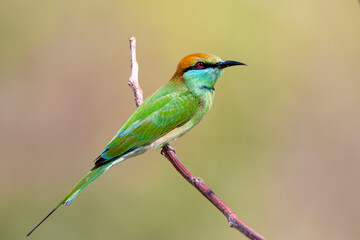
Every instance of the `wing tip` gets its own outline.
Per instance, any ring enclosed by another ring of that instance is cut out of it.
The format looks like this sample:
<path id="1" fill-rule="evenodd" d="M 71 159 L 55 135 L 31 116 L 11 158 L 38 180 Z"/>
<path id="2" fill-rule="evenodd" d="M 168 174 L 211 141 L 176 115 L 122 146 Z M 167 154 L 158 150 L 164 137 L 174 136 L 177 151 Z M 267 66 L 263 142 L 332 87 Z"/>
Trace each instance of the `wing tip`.
<path id="1" fill-rule="evenodd" d="M 109 160 L 104 158 L 103 159 L 102 154 L 98 156 L 94 161 L 94 162 L 95 167 L 97 167 L 104 164 L 104 163 L 108 161 Z"/>

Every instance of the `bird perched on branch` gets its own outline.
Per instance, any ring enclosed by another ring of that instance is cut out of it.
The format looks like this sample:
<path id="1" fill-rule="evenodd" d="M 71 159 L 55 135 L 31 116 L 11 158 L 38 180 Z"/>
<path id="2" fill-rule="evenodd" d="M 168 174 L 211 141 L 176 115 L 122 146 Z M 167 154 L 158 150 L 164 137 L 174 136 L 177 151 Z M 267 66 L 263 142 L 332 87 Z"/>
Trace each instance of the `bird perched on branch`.
<path id="1" fill-rule="evenodd" d="M 178 138 L 187 132 L 202 120 L 212 106 L 215 91 L 214 86 L 217 81 L 221 76 L 224 68 L 237 65 L 247 65 L 243 63 L 235 61 L 223 61 L 218 57 L 213 55 L 201 53 L 187 55 L 179 63 L 175 73 L 168 83 L 159 89 L 142 103 L 109 143 L 99 156 L 95 160 L 95 165 L 87 174 L 49 214 L 33 229 L 26 235 L 28 236 L 57 209 L 62 205 L 69 206 L 81 193 L 92 182 L 113 166 L 129 158 L 140 154 L 150 149 L 159 148 Z"/>

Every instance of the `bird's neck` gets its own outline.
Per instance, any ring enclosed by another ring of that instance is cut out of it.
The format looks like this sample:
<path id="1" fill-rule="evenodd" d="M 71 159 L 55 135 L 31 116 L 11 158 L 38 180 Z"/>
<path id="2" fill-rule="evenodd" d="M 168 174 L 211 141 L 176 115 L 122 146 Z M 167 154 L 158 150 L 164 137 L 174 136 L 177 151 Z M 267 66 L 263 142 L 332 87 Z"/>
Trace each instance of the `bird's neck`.
<path id="1" fill-rule="evenodd" d="M 213 101 L 215 92 L 215 88 L 212 84 L 208 84 L 205 82 L 201 83 L 197 81 L 186 81 L 184 78 L 184 83 L 188 90 L 190 92 L 201 101 L 201 106 L 206 108 L 208 112 L 211 108 Z"/>

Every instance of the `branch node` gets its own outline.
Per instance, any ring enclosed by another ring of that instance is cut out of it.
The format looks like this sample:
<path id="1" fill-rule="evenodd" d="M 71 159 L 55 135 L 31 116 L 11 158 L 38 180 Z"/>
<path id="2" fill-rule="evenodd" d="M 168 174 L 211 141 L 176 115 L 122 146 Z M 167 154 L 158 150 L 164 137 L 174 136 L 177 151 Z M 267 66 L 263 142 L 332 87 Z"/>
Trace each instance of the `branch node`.
<path id="1" fill-rule="evenodd" d="M 191 178 L 192 183 L 197 184 L 205 184 L 204 180 L 200 177 L 197 177 L 195 176 Z"/>
<path id="2" fill-rule="evenodd" d="M 229 216 L 228 221 L 229 226 L 233 228 L 237 225 L 235 219 L 231 216 Z"/>

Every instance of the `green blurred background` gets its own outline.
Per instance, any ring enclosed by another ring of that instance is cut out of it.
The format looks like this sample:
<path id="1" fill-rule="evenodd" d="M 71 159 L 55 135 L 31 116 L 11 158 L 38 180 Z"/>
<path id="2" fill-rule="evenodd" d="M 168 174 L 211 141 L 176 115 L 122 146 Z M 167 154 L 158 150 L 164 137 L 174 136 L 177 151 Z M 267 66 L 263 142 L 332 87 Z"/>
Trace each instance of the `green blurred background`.
<path id="1" fill-rule="evenodd" d="M 358 1 L 279 1 L 91 1 L 70 0 L 40 1 L 0 0 L 0 137 L 1 158 L 0 239 L 23 239 L 26 233 L 51 210 L 90 168 L 93 160 L 135 109 L 133 95 L 127 84 L 130 66 L 128 38 L 134 35 L 138 41 L 137 55 L 140 66 L 140 82 L 146 97 L 171 78 L 179 59 L 188 54 L 198 52 L 212 53 L 224 59 L 246 62 L 249 66 L 228 69 L 216 86 L 216 99 L 212 110 L 201 124 L 173 144 L 181 160 L 196 175 L 201 177 L 250 226 L 269 239 L 357 239 L 360 233 L 360 194 L 359 190 L 360 154 L 360 10 Z M 229 228 L 225 218 L 174 170 L 170 163 L 155 150 L 116 166 L 97 181 L 69 208 L 62 207 L 33 234 L 34 239 L 246 239 L 239 232 Z"/>

